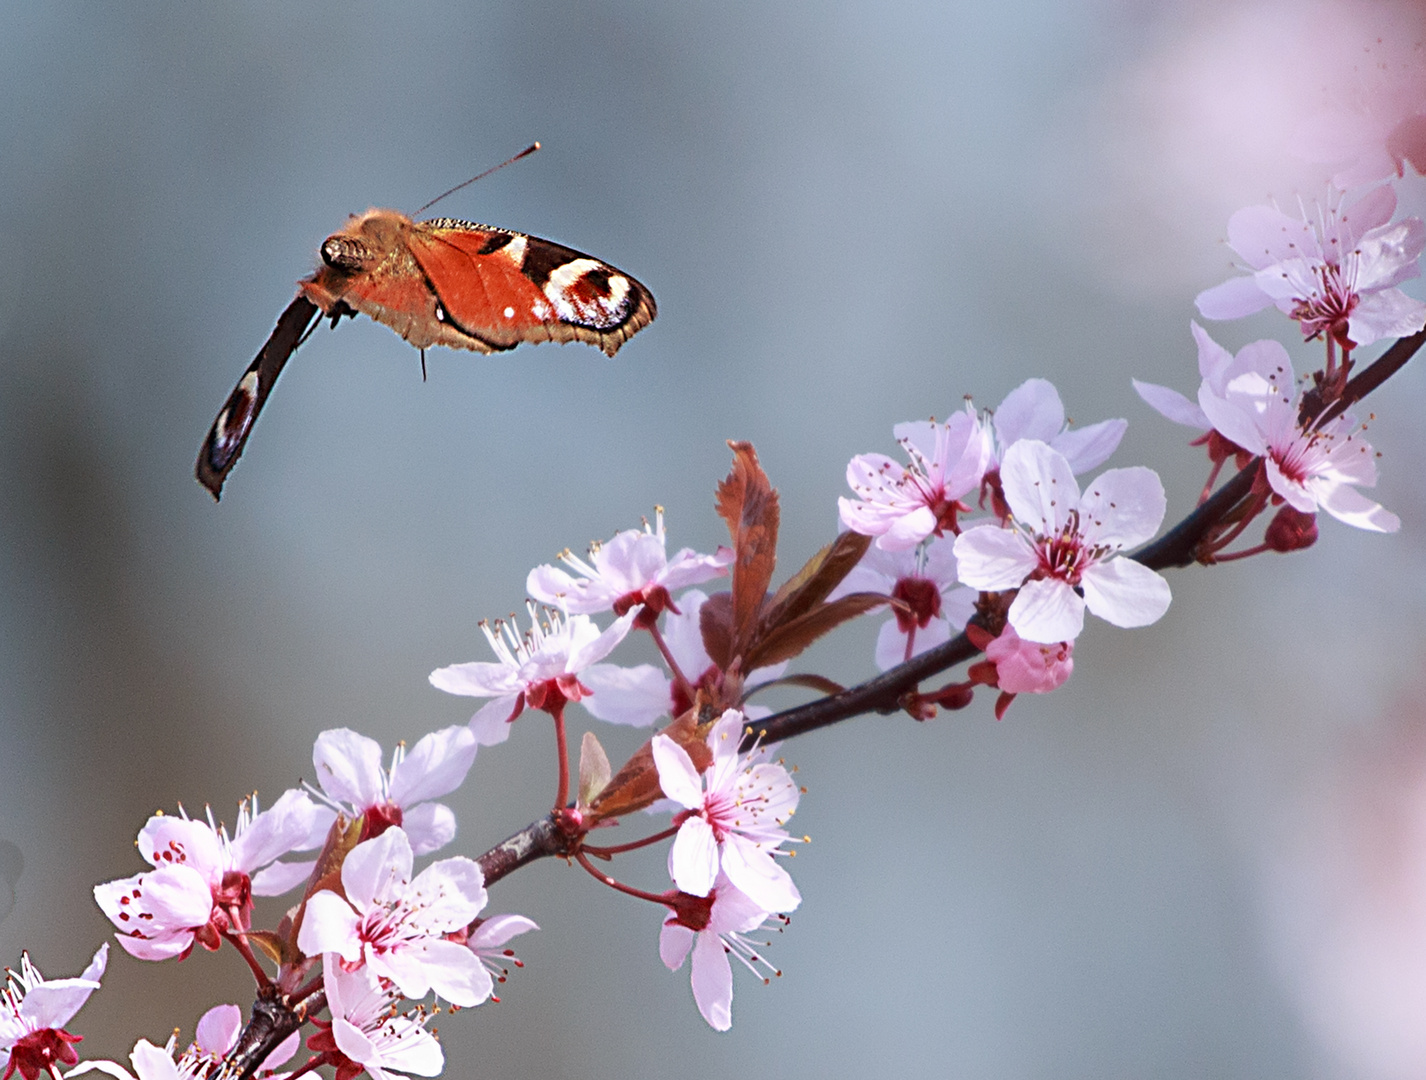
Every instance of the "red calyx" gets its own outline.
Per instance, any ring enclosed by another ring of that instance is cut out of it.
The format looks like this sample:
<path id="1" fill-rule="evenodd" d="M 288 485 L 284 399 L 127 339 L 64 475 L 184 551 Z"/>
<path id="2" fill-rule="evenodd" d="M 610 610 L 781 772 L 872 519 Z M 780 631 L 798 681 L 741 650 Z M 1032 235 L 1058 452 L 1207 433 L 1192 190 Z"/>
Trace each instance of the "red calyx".
<path id="1" fill-rule="evenodd" d="M 923 578 L 910 577 L 898 579 L 890 594 L 894 599 L 902 601 L 905 607 L 893 607 L 899 631 L 903 634 L 909 634 L 913 626 L 926 627 L 934 617 L 940 614 L 942 602 L 940 590 L 934 582 Z"/>
<path id="2" fill-rule="evenodd" d="M 716 894 L 716 889 L 706 897 L 698 897 L 676 890 L 671 890 L 664 894 L 664 901 L 672 912 L 676 923 L 696 932 L 700 932 L 706 929 L 711 918 L 711 911 Z"/>
<path id="3" fill-rule="evenodd" d="M 47 1028 L 28 1033 L 16 1041 L 11 1048 L 9 1062 L 2 1079 L 8 1080 L 17 1069 L 25 1080 L 37 1080 L 41 1072 L 48 1072 L 53 1078 L 56 1065 L 73 1066 L 78 1063 L 78 1057 L 71 1044 L 82 1041 L 82 1037 L 57 1029 Z"/>
<path id="4" fill-rule="evenodd" d="M 390 828 L 401 826 L 403 818 L 401 808 L 392 802 L 368 808 L 364 813 L 361 835 L 362 841 L 378 837 Z"/>

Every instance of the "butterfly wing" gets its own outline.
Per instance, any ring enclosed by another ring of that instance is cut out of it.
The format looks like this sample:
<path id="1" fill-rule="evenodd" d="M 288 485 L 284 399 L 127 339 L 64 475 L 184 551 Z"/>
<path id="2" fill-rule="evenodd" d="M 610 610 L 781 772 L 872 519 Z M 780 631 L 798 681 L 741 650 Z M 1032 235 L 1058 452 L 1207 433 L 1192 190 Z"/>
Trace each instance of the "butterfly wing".
<path id="1" fill-rule="evenodd" d="M 227 475 L 240 456 L 254 423 L 283 367 L 304 338 L 318 314 L 318 306 L 300 293 L 282 314 L 274 330 L 221 409 L 201 447 L 196 466 L 196 477 L 218 500 Z"/>
<path id="2" fill-rule="evenodd" d="M 555 243 L 519 233 L 452 219 L 437 219 L 415 225 L 408 239 L 409 250 L 435 294 L 437 319 L 493 350 L 509 349 L 525 341 L 588 342 L 613 356 L 624 342 L 656 316 L 655 299 L 641 283 L 600 260 Z"/>

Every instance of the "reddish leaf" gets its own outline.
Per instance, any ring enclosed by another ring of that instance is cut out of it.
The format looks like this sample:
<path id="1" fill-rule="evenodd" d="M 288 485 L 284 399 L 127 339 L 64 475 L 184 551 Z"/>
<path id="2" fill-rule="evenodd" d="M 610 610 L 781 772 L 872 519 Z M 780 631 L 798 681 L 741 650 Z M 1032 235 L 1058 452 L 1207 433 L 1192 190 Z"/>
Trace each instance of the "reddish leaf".
<path id="1" fill-rule="evenodd" d="M 643 809 L 663 797 L 656 767 L 652 759 L 651 738 L 624 764 L 590 805 L 585 816 L 585 824 L 591 826 L 598 821 L 617 817 Z M 699 769 L 706 768 L 712 759 L 697 720 L 699 708 L 689 710 L 661 731 L 685 749 Z"/>
<path id="2" fill-rule="evenodd" d="M 714 664 L 722 671 L 727 672 L 733 660 L 733 614 L 732 593 L 720 592 L 709 597 L 700 609 L 700 630 L 705 650 Z"/>
<path id="3" fill-rule="evenodd" d="M 748 670 L 788 660 L 802 652 L 807 646 L 842 623 L 886 603 L 887 599 L 884 595 L 875 593 L 854 593 L 829 603 L 821 604 L 799 617 L 786 622 L 761 639 L 744 660 Z"/>
<path id="4" fill-rule="evenodd" d="M 752 635 L 758 613 L 762 606 L 774 572 L 779 521 L 778 496 L 758 463 L 756 452 L 750 443 L 728 441 L 735 459 L 726 479 L 718 485 L 715 508 L 728 525 L 735 555 L 732 566 L 733 628 L 732 657 L 743 652 Z"/>
<path id="5" fill-rule="evenodd" d="M 848 531 L 839 534 L 837 538 L 817 552 L 802 568 L 780 587 L 764 609 L 762 623 L 764 634 L 791 620 L 801 616 L 823 601 L 858 563 L 870 545 L 871 537 Z"/>

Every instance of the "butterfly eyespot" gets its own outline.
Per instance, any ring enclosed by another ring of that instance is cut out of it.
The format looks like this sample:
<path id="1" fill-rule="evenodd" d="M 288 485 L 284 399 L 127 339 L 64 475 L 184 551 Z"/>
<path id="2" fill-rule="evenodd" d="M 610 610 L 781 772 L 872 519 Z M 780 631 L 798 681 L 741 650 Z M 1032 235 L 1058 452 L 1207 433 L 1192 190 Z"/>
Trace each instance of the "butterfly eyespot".
<path id="1" fill-rule="evenodd" d="M 508 306 L 504 309 L 503 314 L 506 319 L 513 319 L 515 312 L 515 308 Z"/>
<path id="2" fill-rule="evenodd" d="M 435 306 L 435 317 L 438 322 L 445 323 L 447 322 L 447 313 L 443 305 L 438 301 Z"/>

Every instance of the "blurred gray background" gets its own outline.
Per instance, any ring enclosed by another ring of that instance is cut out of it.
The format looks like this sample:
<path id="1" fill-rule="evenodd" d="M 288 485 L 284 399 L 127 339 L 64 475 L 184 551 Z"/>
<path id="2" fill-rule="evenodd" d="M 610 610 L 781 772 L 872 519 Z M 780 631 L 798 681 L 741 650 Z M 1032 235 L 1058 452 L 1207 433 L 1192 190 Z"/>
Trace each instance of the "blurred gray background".
<path id="1" fill-rule="evenodd" d="M 1158 467 L 1180 517 L 1204 479 L 1202 456 L 1135 398 L 1130 376 L 1194 389 L 1193 294 L 1227 276 L 1226 219 L 1241 204 L 1320 192 L 1317 172 L 1286 155 L 1287 135 L 1323 78 L 1365 63 L 1359 41 L 1421 39 L 1415 7 L 1278 3 L 783 3 L 527 3 L 7 5 L 0 12 L 0 882 L 0 963 L 28 948 L 46 974 L 75 975 L 109 930 L 88 895 L 94 882 L 138 871 L 132 836 L 154 809 L 231 810 L 253 788 L 270 800 L 305 775 L 317 731 L 347 724 L 391 744 L 467 718 L 471 704 L 428 687 L 432 667 L 487 656 L 476 622 L 519 606 L 527 568 L 667 508 L 671 545 L 709 549 L 725 536 L 711 506 L 731 438 L 752 439 L 782 496 L 784 573 L 832 535 L 848 457 L 891 447 L 892 424 L 999 398 L 1035 374 L 1055 380 L 1076 420 L 1128 416 L 1131 430 L 1113 463 Z M 545 928 L 518 943 L 527 965 L 493 1003 L 441 1023 L 452 1077 L 867 1076 L 871 1077 L 1426 1077 L 1426 495 L 1420 359 L 1374 401 L 1384 503 L 1404 519 L 1398 536 L 1363 535 L 1325 519 L 1313 551 L 1173 574 L 1169 617 L 1144 632 L 1089 626 L 1069 685 L 993 720 L 990 697 L 928 724 L 868 717 L 788 745 L 809 790 L 797 823 L 815 838 L 794 864 L 806 900 L 770 953 L 786 975 L 768 988 L 738 973 L 732 1033 L 714 1035 L 656 953 L 659 913 L 554 862 L 523 871 L 495 889 L 491 910 L 528 913 Z M 612 361 L 586 346 L 523 348 L 496 358 L 432 351 L 424 385 L 415 351 L 367 319 L 318 332 L 293 359 L 217 507 L 191 477 L 198 442 L 331 231 L 370 205 L 412 208 L 538 138 L 544 152 L 446 200 L 437 212 L 528 230 L 597 254 L 643 279 L 659 298 L 660 318 Z M 138 1036 L 160 1041 L 219 1000 L 250 1001 L 250 980 L 232 953 L 199 953 L 181 964 L 145 965 L 116 952 L 105 987 L 76 1022 L 86 1054 L 124 1057 Z M 458 797 L 459 852 L 475 855 L 546 810 L 552 784 L 549 727 L 534 718 L 480 759 Z M 799 667 L 848 681 L 871 674 L 872 620 L 805 657 Z M 1229 346 L 1295 329 L 1270 313 L 1211 331 Z M 663 888 L 658 855 L 622 867 L 628 880 Z M 640 737 L 589 721 L 618 760 Z"/>

